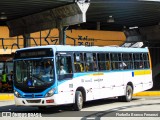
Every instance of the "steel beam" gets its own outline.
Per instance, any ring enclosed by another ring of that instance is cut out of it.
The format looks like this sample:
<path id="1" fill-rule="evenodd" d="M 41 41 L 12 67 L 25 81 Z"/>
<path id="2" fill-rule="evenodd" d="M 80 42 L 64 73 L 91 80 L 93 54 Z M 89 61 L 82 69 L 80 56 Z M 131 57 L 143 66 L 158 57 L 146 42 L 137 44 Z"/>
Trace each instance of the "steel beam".
<path id="1" fill-rule="evenodd" d="M 31 34 L 24 34 L 23 37 L 24 43 L 23 41 L 24 45 L 24 49 L 26 47 L 30 47 L 31 46 L 30 35 Z"/>
<path id="2" fill-rule="evenodd" d="M 10 31 L 10 37 L 26 34 L 27 34 L 31 33 L 48 29 L 57 28 L 59 27 L 57 21 L 61 21 L 61 25 L 63 26 L 67 26 L 81 23 L 86 22 L 86 12 L 90 4 L 87 0 L 87 3 L 85 0 L 82 2 L 78 1 L 72 4 L 67 5 L 52 9 L 39 13 L 31 15 L 17 19 L 13 20 L 7 22 L 8 27 Z"/>

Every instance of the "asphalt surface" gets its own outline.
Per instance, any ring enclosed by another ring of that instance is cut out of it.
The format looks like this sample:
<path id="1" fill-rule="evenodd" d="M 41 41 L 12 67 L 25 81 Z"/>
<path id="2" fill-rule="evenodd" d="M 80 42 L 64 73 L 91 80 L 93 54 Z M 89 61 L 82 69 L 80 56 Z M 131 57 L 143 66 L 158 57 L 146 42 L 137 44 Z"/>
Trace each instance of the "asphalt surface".
<path id="1" fill-rule="evenodd" d="M 109 99 L 99 100 L 88 102 L 84 104 L 84 108 L 79 112 L 77 111 L 73 111 L 72 107 L 70 106 L 59 106 L 51 107 L 41 110 L 35 107 L 26 107 L 22 106 L 18 107 L 14 105 L 14 101 L 0 101 L 0 116 L 2 116 L 2 112 L 7 112 L 12 114 L 12 117 L 0 117 L 0 119 L 6 119 L 4 118 L 11 119 L 19 119 L 28 120 L 26 119 L 38 120 L 42 119 L 43 120 L 47 118 L 47 120 L 50 119 L 63 120 L 61 119 L 74 120 L 104 120 L 117 119 L 117 120 L 121 119 L 125 120 L 128 119 L 133 120 L 131 119 L 147 120 L 151 119 L 158 120 L 160 116 L 160 97 L 154 97 L 134 97 L 132 101 L 130 102 L 120 102 L 116 99 L 115 98 Z M 25 116 L 21 117 L 22 115 L 30 115 L 30 117 L 29 118 Z M 33 114 L 38 116 L 34 117 Z M 21 116 L 18 116 L 19 113 Z"/>

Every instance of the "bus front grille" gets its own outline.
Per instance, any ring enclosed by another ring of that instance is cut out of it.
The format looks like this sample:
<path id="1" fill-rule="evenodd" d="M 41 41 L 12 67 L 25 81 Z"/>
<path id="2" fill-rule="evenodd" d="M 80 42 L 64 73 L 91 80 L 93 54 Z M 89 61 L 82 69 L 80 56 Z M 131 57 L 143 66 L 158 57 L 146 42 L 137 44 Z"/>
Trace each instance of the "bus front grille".
<path id="1" fill-rule="evenodd" d="M 28 94 L 23 96 L 26 98 L 42 98 L 44 96 L 41 94 Z"/>
<path id="2" fill-rule="evenodd" d="M 41 101 L 41 99 L 37 99 L 39 100 L 25 100 L 29 103 L 40 103 Z"/>

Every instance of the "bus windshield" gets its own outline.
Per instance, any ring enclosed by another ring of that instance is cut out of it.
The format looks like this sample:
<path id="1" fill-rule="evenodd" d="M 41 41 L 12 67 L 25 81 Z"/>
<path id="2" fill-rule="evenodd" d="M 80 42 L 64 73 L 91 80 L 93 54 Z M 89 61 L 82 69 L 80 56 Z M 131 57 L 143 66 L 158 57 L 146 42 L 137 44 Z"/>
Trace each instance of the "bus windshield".
<path id="1" fill-rule="evenodd" d="M 52 59 L 50 58 L 45 59 L 43 58 L 44 59 L 39 59 L 19 60 L 15 61 L 15 79 L 14 83 L 19 85 L 21 84 L 26 87 L 35 87 L 39 86 L 52 85 L 54 82 L 55 81 L 54 76 L 54 70 L 53 57 Z"/>

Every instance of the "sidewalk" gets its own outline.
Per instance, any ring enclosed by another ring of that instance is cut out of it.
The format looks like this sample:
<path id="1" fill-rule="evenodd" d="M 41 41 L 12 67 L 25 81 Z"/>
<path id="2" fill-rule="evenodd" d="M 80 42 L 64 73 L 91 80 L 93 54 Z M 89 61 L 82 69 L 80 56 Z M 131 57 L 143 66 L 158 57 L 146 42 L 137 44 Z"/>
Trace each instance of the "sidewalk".
<path id="1" fill-rule="evenodd" d="M 146 91 L 138 93 L 137 93 L 132 96 L 160 96 L 160 91 Z M 0 101 L 13 100 L 14 100 L 14 96 L 13 93 L 0 93 Z"/>

